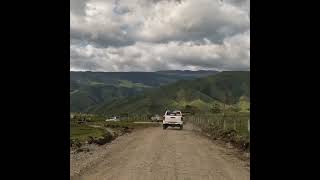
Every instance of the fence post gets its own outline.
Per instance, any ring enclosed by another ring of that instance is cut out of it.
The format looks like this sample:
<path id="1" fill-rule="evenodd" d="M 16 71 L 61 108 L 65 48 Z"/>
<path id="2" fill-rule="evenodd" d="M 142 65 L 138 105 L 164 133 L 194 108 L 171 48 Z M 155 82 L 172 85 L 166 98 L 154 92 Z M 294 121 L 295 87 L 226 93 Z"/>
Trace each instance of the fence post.
<path id="1" fill-rule="evenodd" d="M 203 117 L 199 120 L 201 120 L 201 128 L 203 128 L 204 121 L 202 120 L 204 120 Z"/>
<path id="2" fill-rule="evenodd" d="M 223 118 L 223 130 L 227 129 L 226 128 L 226 125 L 225 118 Z"/>
<path id="3" fill-rule="evenodd" d="M 241 132 L 243 125 L 243 124 L 241 120 L 243 119 L 240 119 L 242 118 L 238 119 L 239 123 L 239 128 Z"/>
<path id="4" fill-rule="evenodd" d="M 203 129 L 205 122 L 204 124 L 205 120 L 203 116 L 201 120 L 202 124 L 201 128 Z"/>

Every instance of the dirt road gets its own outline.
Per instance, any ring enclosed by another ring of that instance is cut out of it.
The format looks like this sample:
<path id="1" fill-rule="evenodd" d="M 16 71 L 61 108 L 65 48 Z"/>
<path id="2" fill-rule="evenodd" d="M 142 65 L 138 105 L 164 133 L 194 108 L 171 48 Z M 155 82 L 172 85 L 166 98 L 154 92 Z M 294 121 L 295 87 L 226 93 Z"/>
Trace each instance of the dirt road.
<path id="1" fill-rule="evenodd" d="M 160 127 L 153 127 L 137 131 L 124 138 L 120 139 L 114 144 L 109 145 L 104 151 L 104 155 L 96 161 L 94 165 L 84 170 L 76 177 L 71 177 L 71 179 L 100 180 L 173 180 L 171 179 L 180 180 L 212 180 L 249 180 L 249 169 L 244 166 L 243 162 L 229 154 L 226 149 L 195 133 L 191 129 L 191 125 L 187 124 L 183 130 L 171 128 L 164 130 Z"/>

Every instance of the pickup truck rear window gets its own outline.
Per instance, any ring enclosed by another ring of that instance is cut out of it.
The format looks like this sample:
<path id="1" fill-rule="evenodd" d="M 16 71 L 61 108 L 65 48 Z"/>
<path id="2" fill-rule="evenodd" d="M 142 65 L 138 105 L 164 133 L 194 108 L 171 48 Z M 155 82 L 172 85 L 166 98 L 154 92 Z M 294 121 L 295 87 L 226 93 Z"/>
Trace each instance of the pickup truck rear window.
<path id="1" fill-rule="evenodd" d="M 180 116 L 182 114 L 179 112 L 167 112 L 166 116 L 167 115 L 174 116 Z"/>

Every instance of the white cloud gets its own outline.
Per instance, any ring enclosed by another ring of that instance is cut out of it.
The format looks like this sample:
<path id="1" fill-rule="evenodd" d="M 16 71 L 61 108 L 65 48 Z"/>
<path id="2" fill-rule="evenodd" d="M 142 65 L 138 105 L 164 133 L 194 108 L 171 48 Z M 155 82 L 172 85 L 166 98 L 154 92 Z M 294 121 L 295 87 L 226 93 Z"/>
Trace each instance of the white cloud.
<path id="1" fill-rule="evenodd" d="M 146 71 L 170 69 L 209 69 L 240 70 L 248 69 L 250 56 L 249 32 L 245 32 L 225 39 L 222 44 L 215 44 L 206 40 L 196 43 L 192 41 L 185 42 L 181 41 L 172 41 L 168 43 L 163 43 L 137 42 L 133 45 L 121 47 L 115 47 L 99 48 L 89 45 L 83 47 L 77 46 L 71 46 L 71 67 L 79 69 L 85 65 L 88 70 L 109 71 Z"/>
<path id="2" fill-rule="evenodd" d="M 174 40 L 183 40 L 187 41 L 200 39 L 204 37 L 214 40 L 221 40 L 226 36 L 245 31 L 249 28 L 249 19 L 246 12 L 230 4 L 219 4 L 218 1 L 207 0 L 193 1 L 189 0 L 182 3 L 175 3 L 173 2 L 169 3 L 165 1 L 154 6 L 154 15 L 146 18 L 138 34 L 139 38 L 157 42 L 165 40 L 167 41 Z"/>
<path id="3" fill-rule="evenodd" d="M 71 21 L 70 28 L 71 33 L 70 50 L 70 56 L 71 70 L 114 71 L 149 71 L 169 69 L 226 69 L 231 70 L 250 69 L 250 21 L 248 16 L 249 6 L 249 0 L 229 0 L 222 3 L 218 0 L 190 0 L 174 1 L 162 0 L 158 1 L 144 0 L 84 0 L 78 1 L 72 0 L 70 12 Z"/>

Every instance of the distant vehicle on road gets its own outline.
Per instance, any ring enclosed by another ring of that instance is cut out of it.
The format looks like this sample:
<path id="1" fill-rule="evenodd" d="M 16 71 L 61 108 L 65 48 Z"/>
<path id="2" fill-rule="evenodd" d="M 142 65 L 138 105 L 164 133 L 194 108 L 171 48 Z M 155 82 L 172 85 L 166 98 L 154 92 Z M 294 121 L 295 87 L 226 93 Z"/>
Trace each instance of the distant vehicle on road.
<path id="1" fill-rule="evenodd" d="M 162 117 L 157 114 L 158 115 L 156 115 L 152 117 L 151 116 L 151 121 L 153 121 L 157 122 L 162 121 Z"/>
<path id="2" fill-rule="evenodd" d="M 115 116 L 113 117 L 112 117 L 108 119 L 105 120 L 107 121 L 120 121 L 120 117 Z"/>
<path id="3" fill-rule="evenodd" d="M 167 110 L 165 113 L 163 123 L 163 129 L 165 129 L 170 126 L 171 127 L 180 127 L 180 130 L 184 129 L 183 128 L 183 116 L 181 112 L 182 111 L 175 110 L 177 111 L 171 111 Z"/>

